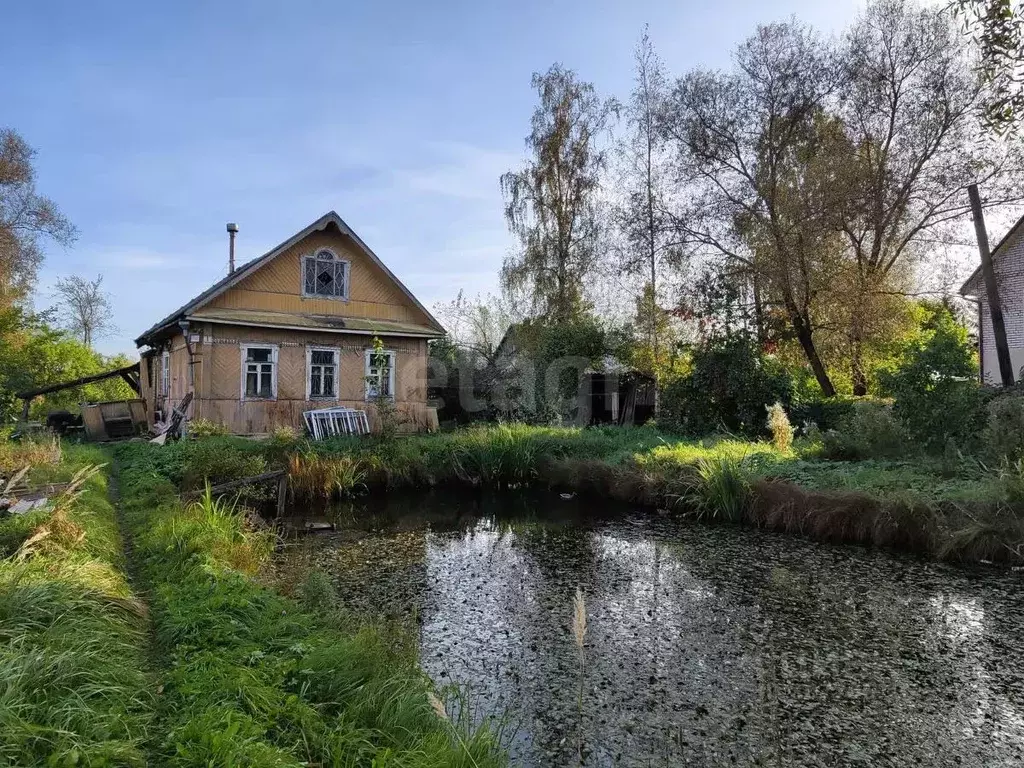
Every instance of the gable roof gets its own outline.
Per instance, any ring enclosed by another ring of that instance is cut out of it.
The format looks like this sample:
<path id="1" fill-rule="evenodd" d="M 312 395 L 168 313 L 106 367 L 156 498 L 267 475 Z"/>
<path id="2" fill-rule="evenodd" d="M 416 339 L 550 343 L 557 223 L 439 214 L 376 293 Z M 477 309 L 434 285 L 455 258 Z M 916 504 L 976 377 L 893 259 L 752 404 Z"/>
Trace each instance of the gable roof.
<path id="1" fill-rule="evenodd" d="M 306 237 L 333 224 L 345 235 L 352 239 L 362 253 L 388 276 L 415 306 L 424 313 L 433 329 L 440 335 L 446 333 L 445 329 L 408 289 L 335 211 L 330 211 L 271 250 L 239 267 L 148 329 L 135 340 L 137 347 L 148 344 L 151 337 L 199 309 L 234 286 Z"/>
<path id="2" fill-rule="evenodd" d="M 963 284 L 960 289 L 959 293 L 964 296 L 977 296 L 980 292 L 980 286 L 974 285 L 982 273 L 982 267 L 979 265 Z M 1024 225 L 1024 216 L 1022 216 L 1010 229 L 991 251 L 991 256 L 994 260 L 1001 250 L 1017 233 Z"/>

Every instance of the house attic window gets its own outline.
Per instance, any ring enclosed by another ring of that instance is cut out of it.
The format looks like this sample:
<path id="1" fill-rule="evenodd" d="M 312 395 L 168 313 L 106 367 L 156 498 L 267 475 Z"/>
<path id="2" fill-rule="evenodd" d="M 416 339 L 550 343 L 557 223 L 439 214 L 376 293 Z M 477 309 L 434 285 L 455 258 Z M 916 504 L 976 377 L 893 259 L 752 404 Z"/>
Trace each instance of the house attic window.
<path id="1" fill-rule="evenodd" d="M 343 259 L 339 259 L 333 252 L 327 249 L 320 249 L 312 255 L 303 257 L 303 295 L 311 297 L 326 297 L 347 300 L 349 284 L 349 262 Z"/>

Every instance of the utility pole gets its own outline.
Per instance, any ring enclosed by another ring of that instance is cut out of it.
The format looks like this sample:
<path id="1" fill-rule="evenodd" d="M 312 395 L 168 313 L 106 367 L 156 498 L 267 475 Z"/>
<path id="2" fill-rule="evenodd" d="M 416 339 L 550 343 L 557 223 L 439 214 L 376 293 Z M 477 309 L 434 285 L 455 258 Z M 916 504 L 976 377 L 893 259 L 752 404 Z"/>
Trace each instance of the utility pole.
<path id="1" fill-rule="evenodd" d="M 982 271 L 990 312 L 1001 380 L 1004 387 L 1011 387 L 1014 383 L 1014 376 L 1007 339 L 1005 325 L 999 295 L 996 275 L 992 261 L 979 192 L 976 183 L 968 186 L 968 191 L 982 266 Z M 979 334 L 983 334 L 983 329 L 979 329 Z"/>

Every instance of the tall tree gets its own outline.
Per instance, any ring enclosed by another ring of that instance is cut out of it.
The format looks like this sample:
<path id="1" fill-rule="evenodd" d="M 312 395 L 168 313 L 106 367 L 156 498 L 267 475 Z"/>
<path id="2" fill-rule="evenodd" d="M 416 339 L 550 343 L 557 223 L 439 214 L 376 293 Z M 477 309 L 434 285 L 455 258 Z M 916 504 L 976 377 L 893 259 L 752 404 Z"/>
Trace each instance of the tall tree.
<path id="1" fill-rule="evenodd" d="M 62 245 L 70 244 L 75 239 L 75 230 L 52 201 L 36 193 L 36 173 L 33 164 L 35 151 L 12 129 L 0 128 L 0 311 L 9 308 L 25 299 L 33 288 L 38 268 L 42 260 L 42 243 L 45 238 L 50 238 Z"/>
<path id="2" fill-rule="evenodd" d="M 92 281 L 75 275 L 57 280 L 55 290 L 60 302 L 55 308 L 57 316 L 65 329 L 79 337 L 84 345 L 91 348 L 94 340 L 113 330 L 111 319 L 112 310 L 109 296 L 102 288 L 102 274 Z"/>
<path id="3" fill-rule="evenodd" d="M 903 0 L 878 0 L 870 3 L 846 35 L 841 51 L 842 85 L 838 107 L 853 155 L 836 159 L 857 168 L 856 182 L 845 191 L 849 202 L 836 210 L 857 270 L 856 297 L 865 310 L 871 306 L 871 295 L 884 290 L 894 272 L 913 273 L 930 244 L 953 224 L 966 221 L 970 208 L 967 186 L 977 182 L 986 193 L 986 208 L 1020 200 L 1024 197 L 1024 182 L 1019 171 L 1022 157 L 1019 142 L 985 134 L 978 120 L 986 101 L 983 85 L 973 70 L 968 46 L 946 10 L 922 7 Z M 851 332 L 855 394 L 866 393 L 866 373 L 860 364 L 862 340 L 861 320 L 855 312 Z"/>
<path id="4" fill-rule="evenodd" d="M 770 280 L 780 305 L 825 396 L 835 395 L 835 389 L 816 345 L 812 312 L 821 253 L 817 246 L 824 235 L 826 213 L 823 206 L 830 195 L 797 195 L 791 178 L 794 159 L 818 141 L 814 127 L 837 86 L 837 70 L 829 46 L 808 27 L 795 21 L 759 27 L 755 35 L 737 50 L 735 67 L 730 73 L 695 71 L 677 81 L 660 127 L 675 152 L 676 178 L 686 196 L 673 221 L 680 236 L 747 270 L 754 278 Z M 809 204 L 797 217 L 793 203 L 797 197 Z"/>
<path id="5" fill-rule="evenodd" d="M 987 87 L 984 100 L 984 113 L 987 124 L 999 132 L 1006 132 L 1018 124 L 1024 112 L 1024 22 L 1024 11 L 1017 0 L 953 0 L 953 8 L 964 21 L 966 30 L 975 40 L 979 53 L 980 72 Z"/>
<path id="6" fill-rule="evenodd" d="M 666 214 L 666 204 L 668 175 L 662 135 L 658 129 L 658 120 L 668 94 L 668 82 L 646 28 L 634 52 L 634 87 L 625 111 L 628 134 L 620 146 L 623 176 L 623 199 L 615 213 L 616 223 L 625 241 L 620 256 L 620 267 L 625 273 L 644 277 L 644 284 L 636 305 L 635 321 L 638 329 L 645 337 L 650 352 L 643 357 L 649 360 L 651 370 L 646 371 L 657 379 L 663 355 L 660 332 L 668 326 L 659 298 L 661 261 L 666 257 L 679 267 L 679 250 L 674 247 Z M 658 400 L 656 387 L 655 408 L 657 412 Z"/>
<path id="7" fill-rule="evenodd" d="M 505 214 L 510 229 L 520 242 L 520 252 L 506 259 L 502 272 L 502 283 L 509 290 L 527 289 L 531 292 L 535 310 L 546 319 L 564 323 L 578 317 L 584 309 L 584 283 L 598 252 L 600 227 L 597 206 L 601 175 L 606 166 L 607 151 L 599 145 L 599 134 L 608 127 L 617 109 L 615 101 L 599 99 L 592 84 L 580 81 L 574 72 L 556 64 L 543 74 L 535 73 L 531 82 L 541 98 L 531 120 L 531 132 L 525 141 L 531 156 L 521 170 L 503 173 L 500 182 L 506 205 Z"/>

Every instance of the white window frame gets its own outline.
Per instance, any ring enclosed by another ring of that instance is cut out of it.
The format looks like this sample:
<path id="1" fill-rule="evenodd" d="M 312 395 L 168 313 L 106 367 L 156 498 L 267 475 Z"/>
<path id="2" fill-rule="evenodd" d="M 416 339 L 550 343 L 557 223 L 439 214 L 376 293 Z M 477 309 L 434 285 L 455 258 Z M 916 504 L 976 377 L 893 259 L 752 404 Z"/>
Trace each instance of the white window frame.
<path id="1" fill-rule="evenodd" d="M 329 248 L 317 248 L 313 253 L 304 255 L 301 260 L 300 281 L 301 295 L 305 298 L 335 300 L 347 302 L 350 296 L 351 264 L 349 260 L 338 256 L 336 252 Z M 315 291 L 311 293 L 306 290 L 306 278 L 307 264 L 311 261 L 315 261 L 320 254 L 330 254 L 331 260 L 336 264 L 342 265 L 344 277 L 344 294 L 340 296 L 320 294 Z"/>
<path id="2" fill-rule="evenodd" d="M 340 399 L 341 350 L 337 347 L 315 346 L 306 346 L 306 401 L 336 401 Z M 312 395 L 312 356 L 313 352 L 328 352 L 333 354 L 334 360 L 334 395 Z"/>
<path id="3" fill-rule="evenodd" d="M 279 346 L 275 344 L 254 342 L 240 345 L 241 374 L 240 389 L 240 401 L 273 401 L 277 399 L 278 393 L 278 370 Z M 272 394 L 271 398 L 246 396 L 247 362 L 247 357 L 249 349 L 271 349 L 271 390 Z"/>
<path id="4" fill-rule="evenodd" d="M 168 398 L 170 394 L 170 351 L 164 350 L 161 356 L 161 381 L 160 390 L 162 398 Z"/>
<path id="5" fill-rule="evenodd" d="M 382 349 L 382 353 L 389 356 L 390 360 L 389 377 L 390 399 L 395 401 L 396 397 L 396 380 L 397 354 L 394 350 L 388 349 Z M 372 393 L 369 379 L 371 366 L 370 362 L 375 350 L 372 348 L 367 348 L 364 353 L 364 366 L 365 400 L 370 401 L 376 399 L 377 395 Z"/>

